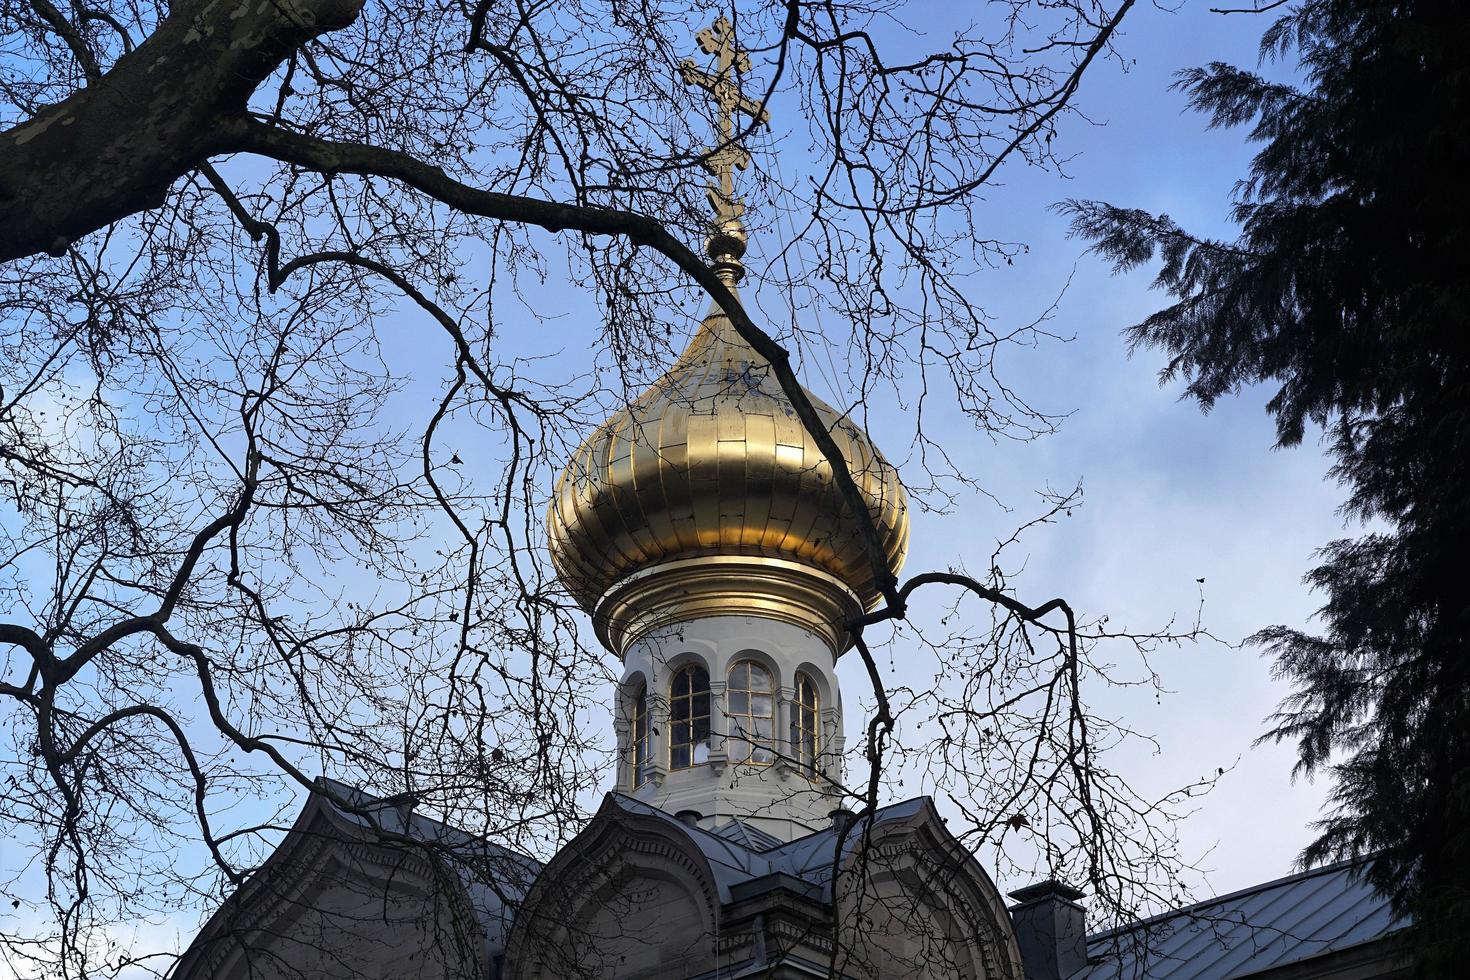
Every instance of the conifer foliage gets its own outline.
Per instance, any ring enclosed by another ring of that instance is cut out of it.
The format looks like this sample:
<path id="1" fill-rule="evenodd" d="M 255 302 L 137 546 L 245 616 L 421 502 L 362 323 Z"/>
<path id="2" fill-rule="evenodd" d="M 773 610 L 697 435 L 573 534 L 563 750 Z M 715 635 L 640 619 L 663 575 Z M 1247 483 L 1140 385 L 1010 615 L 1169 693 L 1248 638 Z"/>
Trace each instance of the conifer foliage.
<path id="1" fill-rule="evenodd" d="M 1064 203 L 1075 231 L 1122 271 L 1162 258 L 1155 284 L 1175 301 L 1128 330 L 1133 345 L 1165 352 L 1164 380 L 1180 379 L 1203 408 L 1251 383 L 1267 384 L 1280 445 L 1293 446 L 1320 426 L 1347 495 L 1345 512 L 1364 521 L 1367 534 L 1327 544 L 1308 580 L 1325 599 L 1314 633 L 1277 625 L 1255 634 L 1294 689 L 1264 737 L 1298 744 L 1297 774 L 1333 778 L 1332 803 L 1302 861 L 1311 864 L 1346 855 L 1374 854 L 1370 877 L 1414 922 L 1416 969 L 1421 976 L 1457 977 L 1470 955 L 1470 660 L 1465 567 L 1470 549 L 1470 361 L 1466 329 L 1470 310 L 1470 5 L 1460 0 L 1308 0 L 1277 11 L 1261 42 L 1262 61 L 1296 58 L 1300 85 L 1280 84 L 1220 62 L 1181 73 L 1176 84 L 1215 127 L 1244 127 L 1259 147 L 1248 175 L 1237 185 L 1233 214 L 1242 234 L 1232 243 L 1193 236 L 1166 217 L 1084 200 Z"/>

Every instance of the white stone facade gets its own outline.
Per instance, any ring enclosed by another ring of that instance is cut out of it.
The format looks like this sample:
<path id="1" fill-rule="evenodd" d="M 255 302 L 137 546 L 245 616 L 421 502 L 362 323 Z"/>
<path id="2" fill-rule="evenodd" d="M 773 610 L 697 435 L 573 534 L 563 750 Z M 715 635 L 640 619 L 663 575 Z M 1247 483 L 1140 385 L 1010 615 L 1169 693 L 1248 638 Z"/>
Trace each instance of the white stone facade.
<path id="1" fill-rule="evenodd" d="M 698 825 L 710 829 L 735 817 L 785 842 L 824 827 L 841 797 L 835 790 L 842 780 L 842 711 L 833 650 L 818 633 L 791 624 L 756 616 L 718 615 L 662 627 L 634 642 L 626 651 L 616 719 L 620 756 L 618 790 L 666 812 L 697 811 Z M 775 760 L 767 765 L 739 761 L 746 746 L 730 725 L 727 690 L 731 667 L 747 659 L 765 668 L 773 678 L 774 718 L 771 745 Z M 670 685 L 677 671 L 693 662 L 708 672 L 711 708 L 708 746 L 686 768 L 671 767 Z M 791 739 L 798 679 L 802 674 L 812 681 L 819 699 L 819 728 L 814 766 Z M 649 722 L 646 776 L 635 780 L 634 715 L 636 700 L 645 691 Z"/>

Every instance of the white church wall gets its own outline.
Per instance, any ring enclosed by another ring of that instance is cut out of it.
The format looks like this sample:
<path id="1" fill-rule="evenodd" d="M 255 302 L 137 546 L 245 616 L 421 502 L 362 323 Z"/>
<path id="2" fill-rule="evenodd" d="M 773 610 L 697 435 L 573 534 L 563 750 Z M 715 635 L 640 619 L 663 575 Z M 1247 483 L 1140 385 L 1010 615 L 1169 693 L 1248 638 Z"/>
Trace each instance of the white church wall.
<path id="1" fill-rule="evenodd" d="M 841 711 L 832 650 L 818 633 L 781 621 L 754 616 L 712 616 L 665 627 L 636 641 L 626 652 L 622 689 L 630 694 L 646 681 L 651 724 L 649 780 L 633 787 L 631 765 L 622 765 L 623 791 L 666 812 L 698 811 L 701 826 L 716 827 L 733 817 L 747 821 L 785 841 L 824 827 L 836 803 L 831 780 L 841 780 L 840 747 L 834 741 L 841 729 Z M 727 726 L 727 678 L 730 667 L 748 658 L 771 672 L 775 698 L 773 737 L 776 761 L 769 765 L 739 763 L 740 750 Z M 695 661 L 709 672 L 711 699 L 711 732 L 707 751 L 695 755 L 705 760 L 683 769 L 670 768 L 668 686 L 680 667 Z M 815 681 L 822 702 L 824 771 L 811 779 L 797 764 L 789 735 L 795 678 L 803 670 Z M 625 702 L 619 736 L 624 761 L 630 757 L 631 735 Z"/>

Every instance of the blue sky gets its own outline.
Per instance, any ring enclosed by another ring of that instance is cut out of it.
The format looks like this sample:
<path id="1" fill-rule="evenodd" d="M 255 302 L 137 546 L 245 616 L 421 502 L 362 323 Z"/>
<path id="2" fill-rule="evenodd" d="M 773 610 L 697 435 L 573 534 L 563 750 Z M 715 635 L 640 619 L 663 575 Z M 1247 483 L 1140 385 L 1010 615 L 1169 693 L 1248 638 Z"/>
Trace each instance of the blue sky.
<path id="1" fill-rule="evenodd" d="M 1264 390 L 1246 390 L 1205 415 L 1156 378 L 1162 355 L 1147 350 L 1129 358 L 1121 330 L 1164 304 L 1145 271 L 1119 278 L 1067 234 L 1066 220 L 1049 209 L 1064 197 L 1094 198 L 1168 214 L 1198 234 L 1227 236 L 1231 185 L 1246 172 L 1252 152 L 1239 132 L 1211 132 L 1168 86 L 1177 70 L 1218 60 L 1253 66 L 1264 18 L 1210 13 L 1206 1 L 1169 8 L 1142 2 L 1130 14 L 1113 59 L 1094 65 L 1058 138 L 1059 154 L 1069 159 L 1064 176 L 1015 163 L 1001 172 L 977 213 L 981 235 L 1028 245 L 1015 264 L 974 276 L 975 298 L 1001 328 L 1029 323 L 1065 290 L 1047 329 L 1069 340 L 1001 353 L 1001 376 L 1039 410 L 1070 415 L 1058 434 L 1023 443 L 989 440 L 935 402 L 929 424 L 964 472 L 979 476 L 989 495 L 968 495 L 947 515 L 915 512 L 907 571 L 984 564 L 996 542 L 1036 509 L 1036 489 L 1083 484 L 1087 501 L 1069 520 L 1028 537 L 1016 591 L 1029 602 L 1065 595 L 1079 610 L 1145 632 L 1192 619 L 1203 595 L 1203 624 L 1220 640 L 1160 649 L 1150 661 L 1171 693 L 1157 699 L 1151 690 L 1093 692 L 1095 709 L 1157 739 L 1121 750 L 1111 761 L 1145 796 L 1161 794 L 1224 768 L 1230 771 L 1179 828 L 1181 856 L 1204 870 L 1189 881 L 1202 896 L 1289 874 L 1321 808 L 1325 787 L 1291 781 L 1292 746 L 1252 746 L 1287 689 L 1271 679 L 1269 661 L 1239 642 L 1264 625 L 1305 625 L 1317 603 L 1301 583 L 1314 549 L 1342 533 L 1338 490 L 1323 478 L 1328 465 L 1315 445 L 1276 452 Z M 574 366 L 600 323 L 591 299 L 559 279 L 556 266 L 536 300 L 560 315 L 548 327 L 526 318 L 524 334 L 512 327 L 502 338 Z M 855 656 L 842 661 L 849 746 L 860 744 L 866 682 Z M 912 434 L 912 420 L 883 407 L 868 419 L 875 442 L 898 459 Z M 918 3 L 908 6 L 910 30 L 933 29 L 933 43 L 975 8 Z M 799 367 L 808 386 L 834 404 L 849 403 L 820 358 L 808 358 Z M 777 106 L 773 138 L 752 151 L 784 154 L 787 175 L 802 166 Z M 775 317 L 766 326 L 779 334 L 782 297 L 752 284 L 743 291 L 746 303 Z M 789 221 L 756 231 L 750 261 L 757 264 Z M 905 777 L 904 796 L 929 788 Z M 708 305 L 694 297 L 691 312 Z"/>
<path id="2" fill-rule="evenodd" d="M 1001 326 L 1029 322 L 1067 286 L 1048 329 L 1074 339 L 1003 354 L 1003 377 L 1039 408 L 1070 415 L 1058 434 L 1027 443 L 993 442 L 936 409 L 935 430 L 965 472 L 978 474 L 993 497 L 969 496 L 950 515 L 915 513 L 909 572 L 979 561 L 1035 507 L 1035 490 L 1083 483 L 1087 501 L 1069 520 L 1027 538 L 1025 571 L 1014 581 L 1022 598 L 1037 601 L 1061 594 L 1083 611 L 1146 631 L 1194 614 L 1203 577 L 1204 623 L 1221 640 L 1160 649 L 1151 661 L 1172 693 L 1158 700 L 1148 691 L 1098 692 L 1095 708 L 1157 738 L 1157 750 L 1140 745 L 1118 754 L 1113 764 L 1149 796 L 1224 768 L 1231 770 L 1179 828 L 1182 854 L 1209 871 L 1195 883 L 1201 894 L 1232 889 L 1288 873 L 1322 805 L 1324 787 L 1291 783 L 1291 746 L 1252 748 L 1267 716 L 1286 692 L 1257 651 L 1232 645 L 1263 625 L 1306 623 L 1317 603 L 1300 582 L 1316 548 L 1344 531 L 1335 510 L 1341 494 L 1324 476 L 1328 465 L 1314 445 L 1278 453 L 1262 390 L 1247 390 L 1206 416 L 1155 380 L 1161 356 L 1147 350 L 1129 359 L 1120 331 L 1163 304 L 1144 271 L 1121 279 L 1066 235 L 1066 222 L 1048 208 L 1063 197 L 1095 198 L 1169 214 L 1193 231 L 1226 235 L 1230 187 L 1246 170 L 1251 152 L 1237 132 L 1210 132 L 1167 87 L 1175 70 L 1217 59 L 1253 65 L 1262 18 L 1214 15 L 1198 0 L 1171 11 L 1146 2 L 1136 6 L 1117 45 L 1122 61 L 1099 62 L 1085 81 L 1076 104 L 1086 114 L 1063 125 L 1060 151 L 1071 158 L 1065 177 L 1016 165 L 1002 172 L 979 213 L 985 235 L 1029 245 L 1014 265 L 975 277 L 977 298 Z M 544 293 L 557 320 L 508 323 L 504 343 L 527 352 L 565 351 L 552 365 L 574 371 L 599 323 L 595 306 L 551 261 Z M 396 344 L 416 382 L 436 393 L 448 354 L 417 313 L 395 317 Z M 860 664 L 848 657 L 842 663 L 851 745 L 860 731 Z M 896 456 L 907 438 L 904 419 L 879 419 L 873 427 L 875 440 Z M 953 5 L 915 3 L 914 21 L 967 14 Z M 814 365 L 803 365 L 810 387 L 834 398 Z"/>
<path id="3" fill-rule="evenodd" d="M 1047 207 L 1065 197 L 1093 198 L 1170 215 L 1196 233 L 1231 235 L 1226 219 L 1232 184 L 1246 172 L 1251 151 L 1238 131 L 1211 132 L 1168 85 L 1175 70 L 1218 60 L 1253 66 L 1264 17 L 1212 14 L 1198 1 L 1173 10 L 1140 3 L 1130 15 L 1118 48 L 1126 64 L 1100 63 L 1083 85 L 1077 104 L 1096 125 L 1073 118 L 1062 132 L 1068 178 L 1013 167 L 989 195 L 987 231 L 1030 244 L 1013 267 L 981 277 L 982 304 L 1003 323 L 1030 320 L 1072 279 L 1049 328 L 1074 340 L 1006 357 L 1006 376 L 1042 409 L 1072 413 L 1059 434 L 1021 445 L 960 438 L 961 456 L 1003 501 L 1027 511 L 1034 487 L 1084 485 L 1087 500 L 1071 519 L 1030 539 L 1030 559 L 1018 587 L 1034 601 L 1064 594 L 1079 607 L 1146 630 L 1176 614 L 1191 617 L 1204 578 L 1204 626 L 1233 644 L 1264 625 L 1304 625 L 1318 603 L 1300 582 L 1316 547 L 1343 533 L 1339 490 L 1324 477 L 1328 465 L 1315 443 L 1276 452 L 1264 389 L 1246 390 L 1206 415 L 1178 398 L 1179 385 L 1158 386 L 1159 353 L 1143 350 L 1130 359 L 1120 331 L 1165 304 L 1144 270 L 1120 279 L 1066 235 L 1066 222 Z M 1325 786 L 1291 782 L 1292 746 L 1251 748 L 1285 690 L 1257 650 L 1206 642 L 1161 650 L 1152 660 L 1171 696 L 1108 694 L 1098 706 L 1158 738 L 1159 750 L 1128 753 L 1128 773 L 1138 784 L 1160 790 L 1235 765 L 1180 828 L 1182 852 L 1208 869 L 1199 890 L 1226 891 L 1287 873 L 1323 803 Z M 915 515 L 910 569 L 945 565 L 956 551 L 955 542 L 973 538 L 976 559 L 1015 522 L 993 505 L 979 498 L 956 516 Z M 861 681 L 848 663 L 849 690 Z"/>
<path id="4" fill-rule="evenodd" d="M 977 212 L 982 235 L 1029 245 L 1013 265 L 974 276 L 975 298 L 1002 328 L 1032 321 L 1066 288 L 1048 329 L 1072 340 L 1002 352 L 1001 375 L 1038 409 L 1070 416 L 1057 434 L 1026 443 L 989 440 L 936 403 L 929 422 L 964 472 L 979 475 L 989 494 L 964 497 L 950 515 L 915 512 L 908 572 L 984 563 L 996 543 L 1036 508 L 1036 489 L 1083 484 L 1087 501 L 1067 521 L 1026 538 L 1024 573 L 1013 581 L 1024 600 L 1066 596 L 1080 611 L 1146 632 L 1195 615 L 1203 587 L 1205 626 L 1221 640 L 1160 649 L 1150 661 L 1171 693 L 1158 699 L 1148 690 L 1093 692 L 1095 709 L 1157 739 L 1122 750 L 1111 761 L 1145 796 L 1158 795 L 1224 768 L 1230 771 L 1179 828 L 1181 855 L 1207 871 L 1190 882 L 1204 895 L 1288 874 L 1321 806 L 1323 787 L 1291 783 L 1292 747 L 1251 747 L 1286 688 L 1272 681 L 1269 662 L 1238 642 L 1264 625 L 1305 623 L 1317 604 L 1300 583 L 1314 549 L 1340 533 L 1337 489 L 1322 479 L 1327 465 L 1314 446 L 1278 453 L 1260 389 L 1226 400 L 1208 417 L 1156 380 L 1161 356 L 1147 350 L 1129 359 L 1121 330 L 1164 304 L 1143 272 L 1119 279 L 1067 235 L 1066 220 L 1049 209 L 1063 197 L 1095 198 L 1168 214 L 1199 233 L 1227 235 L 1230 187 L 1247 169 L 1251 151 L 1237 132 L 1211 132 L 1168 87 L 1175 70 L 1216 60 L 1254 65 L 1262 18 L 1210 14 L 1202 1 L 1171 10 L 1145 2 L 1135 8 L 1117 45 L 1120 58 L 1095 64 L 1057 141 L 1068 162 L 1065 176 L 1017 164 L 1002 171 Z M 541 374 L 585 371 L 602 322 L 593 296 L 566 278 L 565 267 L 552 259 L 544 283 L 527 286 L 537 317 L 501 310 L 500 352 L 549 355 Z M 412 359 L 415 383 L 430 386 L 443 374 L 443 352 L 415 310 L 402 313 L 401 355 Z M 850 746 L 860 744 L 864 679 L 855 657 L 842 662 Z M 875 441 L 897 459 L 912 434 L 912 419 L 880 411 L 869 419 Z M 916 2 L 910 25 L 933 23 L 934 44 L 969 8 Z M 799 364 L 807 385 L 836 405 L 849 402 L 816 358 Z M 787 174 L 800 168 L 795 141 L 785 139 L 778 107 L 774 139 L 752 151 L 785 154 Z M 783 297 L 748 284 L 745 302 L 778 317 L 767 326 L 779 333 Z M 751 264 L 773 252 L 784 218 L 753 240 Z M 688 312 L 700 313 L 708 302 L 691 294 Z M 905 777 L 904 796 L 928 788 Z M 468 465 L 494 455 L 474 447 Z"/>

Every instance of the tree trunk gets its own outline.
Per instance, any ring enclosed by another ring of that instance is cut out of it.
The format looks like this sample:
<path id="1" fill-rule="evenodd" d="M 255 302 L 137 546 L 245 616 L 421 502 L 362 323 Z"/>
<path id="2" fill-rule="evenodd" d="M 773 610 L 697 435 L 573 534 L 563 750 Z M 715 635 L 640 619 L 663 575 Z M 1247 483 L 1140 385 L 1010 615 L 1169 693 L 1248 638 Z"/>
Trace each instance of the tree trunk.
<path id="1" fill-rule="evenodd" d="M 144 43 L 122 58 L 97 81 L 0 136 L 0 263 L 43 251 L 59 255 L 73 240 L 136 212 L 161 205 L 171 184 L 218 151 L 220 122 L 241 116 L 254 89 L 305 41 L 353 23 L 365 0 L 182 0 Z"/>

